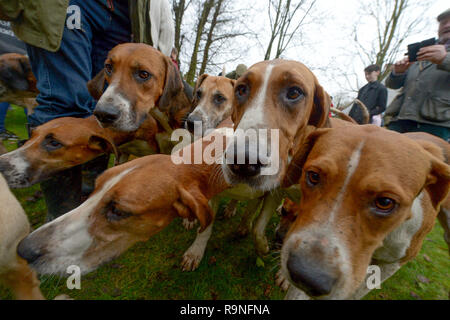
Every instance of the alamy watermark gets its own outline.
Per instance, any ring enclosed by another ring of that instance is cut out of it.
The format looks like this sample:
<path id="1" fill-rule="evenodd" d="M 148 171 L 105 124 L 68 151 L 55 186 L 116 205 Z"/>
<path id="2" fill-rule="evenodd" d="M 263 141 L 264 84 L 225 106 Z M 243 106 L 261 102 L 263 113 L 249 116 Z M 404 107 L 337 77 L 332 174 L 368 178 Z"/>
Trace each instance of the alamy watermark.
<path id="1" fill-rule="evenodd" d="M 381 289 L 381 270 L 379 266 L 375 265 L 369 265 L 367 269 L 366 287 L 371 290 L 374 289 Z"/>
<path id="2" fill-rule="evenodd" d="M 77 30 L 81 29 L 81 11 L 79 6 L 75 5 L 68 6 L 66 13 L 67 11 L 66 27 L 70 30 L 79 29 Z"/>
<path id="3" fill-rule="evenodd" d="M 70 274 L 66 281 L 66 285 L 69 290 L 77 289 L 80 290 L 81 288 L 81 270 L 79 266 L 75 265 L 71 265 L 67 267 L 66 272 L 66 273 Z"/>

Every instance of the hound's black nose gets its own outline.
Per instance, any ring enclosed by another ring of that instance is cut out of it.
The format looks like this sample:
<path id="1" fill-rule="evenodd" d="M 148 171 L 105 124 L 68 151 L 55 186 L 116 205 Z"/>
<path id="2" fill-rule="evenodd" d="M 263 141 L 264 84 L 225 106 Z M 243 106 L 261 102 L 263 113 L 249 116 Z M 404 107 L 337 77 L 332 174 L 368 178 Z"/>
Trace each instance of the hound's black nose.
<path id="1" fill-rule="evenodd" d="M 195 122 L 198 122 L 200 125 L 201 127 L 202 121 L 201 117 L 197 115 L 191 114 L 191 116 L 190 114 L 186 120 L 186 129 L 193 133 L 195 128 Z"/>
<path id="2" fill-rule="evenodd" d="M 36 261 L 42 254 L 39 249 L 35 248 L 35 246 L 33 246 L 33 242 L 27 237 L 20 242 L 17 248 L 17 252 L 20 257 L 26 260 L 30 264 Z"/>
<path id="3" fill-rule="evenodd" d="M 326 295 L 330 293 L 337 279 L 334 275 L 324 269 L 319 263 L 308 256 L 299 252 L 291 252 L 288 257 L 287 266 L 288 271 L 291 278 L 301 289 L 305 290 L 308 295 L 315 297 Z"/>
<path id="4" fill-rule="evenodd" d="M 256 154 L 256 161 L 253 161 L 250 156 L 249 147 L 248 143 L 246 141 L 245 146 L 245 150 L 243 156 L 243 164 L 241 158 L 240 160 L 239 154 L 243 152 L 238 150 L 238 145 L 236 142 L 234 145 L 235 149 L 233 163 L 228 165 L 229 168 L 235 175 L 246 178 L 250 178 L 256 176 L 260 174 L 262 165 L 259 160 Z"/>
<path id="5" fill-rule="evenodd" d="M 112 106 L 107 106 L 105 107 L 98 107 L 94 110 L 94 114 L 97 119 L 102 123 L 106 124 L 110 124 L 114 122 L 119 118 L 120 112 L 118 109 Z"/>

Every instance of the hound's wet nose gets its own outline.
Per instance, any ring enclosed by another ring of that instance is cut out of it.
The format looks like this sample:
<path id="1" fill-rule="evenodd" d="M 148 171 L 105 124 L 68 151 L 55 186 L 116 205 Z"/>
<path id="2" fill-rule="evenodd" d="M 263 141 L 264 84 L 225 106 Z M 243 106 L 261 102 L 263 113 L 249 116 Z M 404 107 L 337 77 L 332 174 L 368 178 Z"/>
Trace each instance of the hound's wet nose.
<path id="1" fill-rule="evenodd" d="M 106 124 L 110 124 L 114 122 L 119 118 L 120 112 L 118 109 L 112 106 L 108 106 L 110 107 L 99 107 L 94 110 L 94 114 L 97 119 L 102 123 Z"/>
<path id="2" fill-rule="evenodd" d="M 300 288 L 307 292 L 308 295 L 315 297 L 326 295 L 330 293 L 337 279 L 332 273 L 324 269 L 321 264 L 309 255 L 303 254 L 299 252 L 290 252 L 287 263 L 287 268 L 292 281 Z"/>
<path id="3" fill-rule="evenodd" d="M 192 114 L 187 118 L 186 123 L 186 129 L 193 133 L 195 128 L 195 122 L 197 122 L 201 125 L 202 124 L 202 120 L 200 116 Z"/>
<path id="4" fill-rule="evenodd" d="M 33 246 L 33 242 L 27 237 L 20 242 L 17 248 L 17 252 L 20 257 L 26 260 L 30 264 L 34 262 L 42 255 L 41 251 Z"/>
<path id="5" fill-rule="evenodd" d="M 240 150 L 239 151 L 238 147 L 236 143 L 234 145 L 235 149 L 232 164 L 228 164 L 229 169 L 236 175 L 242 177 L 246 178 L 250 178 L 256 176 L 261 173 L 261 169 L 262 165 L 259 160 L 257 155 L 251 156 L 248 143 L 245 144 L 245 150 Z M 244 151 L 244 154 L 239 154 L 243 151 Z"/>

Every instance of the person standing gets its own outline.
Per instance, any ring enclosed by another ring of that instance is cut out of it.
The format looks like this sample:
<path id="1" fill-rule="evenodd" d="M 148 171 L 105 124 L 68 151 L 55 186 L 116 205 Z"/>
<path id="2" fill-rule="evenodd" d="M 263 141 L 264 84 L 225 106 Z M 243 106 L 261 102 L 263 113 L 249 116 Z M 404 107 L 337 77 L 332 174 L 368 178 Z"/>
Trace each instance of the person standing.
<path id="1" fill-rule="evenodd" d="M 439 23 L 438 34 L 439 39 L 436 44 L 421 48 L 418 52 L 417 61 L 411 63 L 407 57 L 395 63 L 392 71 L 386 81 L 386 85 L 390 88 L 395 89 L 403 88 L 401 92 L 388 107 L 385 114 L 385 121 L 389 129 L 402 133 L 422 131 L 438 136 L 447 141 L 450 141 L 450 55 L 449 51 L 450 45 L 450 9 L 447 9 L 436 18 Z"/>
<path id="2" fill-rule="evenodd" d="M 367 107 L 369 114 L 370 118 L 370 123 L 375 124 L 381 127 L 381 114 L 385 111 L 387 102 L 387 90 L 385 86 L 378 81 L 378 77 L 381 71 L 379 66 L 375 64 L 367 66 L 364 70 L 366 80 L 369 82 L 359 90 L 358 93 L 357 99 L 361 101 Z M 355 104 L 350 111 L 349 116 L 355 119 L 362 119 L 362 117 L 357 113 L 361 112 L 359 108 Z"/>

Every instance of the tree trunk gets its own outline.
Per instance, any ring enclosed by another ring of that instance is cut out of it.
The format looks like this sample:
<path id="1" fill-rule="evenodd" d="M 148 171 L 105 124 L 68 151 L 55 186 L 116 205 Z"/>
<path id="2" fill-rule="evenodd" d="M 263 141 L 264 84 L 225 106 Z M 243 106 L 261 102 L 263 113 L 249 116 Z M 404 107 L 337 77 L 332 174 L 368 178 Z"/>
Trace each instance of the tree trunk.
<path id="1" fill-rule="evenodd" d="M 211 45 L 213 42 L 214 29 L 216 28 L 218 18 L 221 12 L 221 8 L 222 6 L 223 0 L 217 0 L 216 4 L 215 5 L 215 9 L 211 23 L 208 33 L 203 53 L 203 59 L 199 73 L 200 75 L 204 73 L 206 73 L 205 72 L 209 57 L 209 52 Z"/>
<path id="2" fill-rule="evenodd" d="M 186 80 L 190 85 L 194 85 L 194 81 L 197 69 L 198 55 L 200 43 L 204 28 L 208 19 L 209 14 L 214 4 L 214 0 L 206 0 L 203 4 L 203 8 L 201 14 L 199 18 L 196 26 L 197 30 L 195 41 L 193 47 L 189 69 L 186 75 Z"/>

